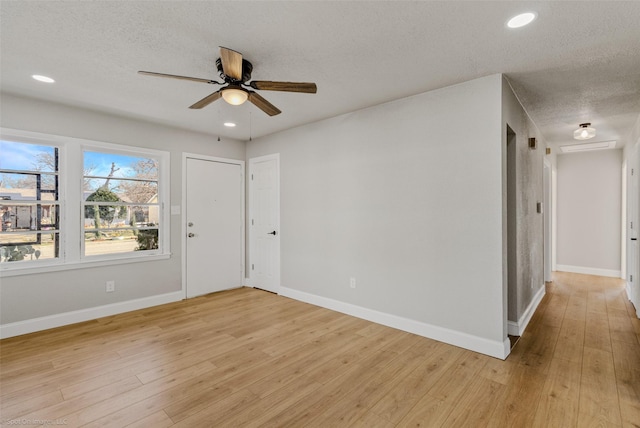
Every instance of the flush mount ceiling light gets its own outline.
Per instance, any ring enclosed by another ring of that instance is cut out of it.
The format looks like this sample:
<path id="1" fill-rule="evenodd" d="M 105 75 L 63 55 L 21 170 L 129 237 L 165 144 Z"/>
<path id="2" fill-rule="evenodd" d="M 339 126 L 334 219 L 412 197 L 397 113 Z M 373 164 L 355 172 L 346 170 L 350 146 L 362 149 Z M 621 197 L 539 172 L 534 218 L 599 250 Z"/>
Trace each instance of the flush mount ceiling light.
<path id="1" fill-rule="evenodd" d="M 240 105 L 247 101 L 248 97 L 248 93 L 244 90 L 237 86 L 231 86 L 222 90 L 222 98 L 228 103 L 232 105 Z"/>
<path id="2" fill-rule="evenodd" d="M 574 139 L 579 140 L 587 140 L 595 137 L 596 133 L 595 128 L 592 128 L 590 123 L 583 123 L 579 125 L 579 128 L 574 131 L 573 135 Z"/>
<path id="3" fill-rule="evenodd" d="M 226 127 L 236 127 L 236 124 L 232 122 L 225 122 L 224 125 Z"/>
<path id="4" fill-rule="evenodd" d="M 55 80 L 49 77 L 41 75 L 32 75 L 32 78 L 38 81 L 48 83 L 54 83 L 55 81 Z"/>
<path id="5" fill-rule="evenodd" d="M 519 28 L 525 26 L 529 24 L 537 18 L 537 14 L 533 12 L 526 12 L 512 17 L 507 23 L 508 28 Z"/>

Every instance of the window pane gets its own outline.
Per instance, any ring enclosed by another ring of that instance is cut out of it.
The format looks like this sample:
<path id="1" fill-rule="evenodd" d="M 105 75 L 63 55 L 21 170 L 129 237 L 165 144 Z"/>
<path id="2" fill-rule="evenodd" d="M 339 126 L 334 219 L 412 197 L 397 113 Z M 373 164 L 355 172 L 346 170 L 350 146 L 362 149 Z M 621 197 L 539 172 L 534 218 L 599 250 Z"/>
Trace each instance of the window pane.
<path id="1" fill-rule="evenodd" d="M 131 220 L 130 224 L 135 227 L 156 226 L 159 224 L 159 206 L 132 206 L 130 218 Z"/>
<path id="2" fill-rule="evenodd" d="M 85 190 L 83 194 L 84 200 L 99 200 L 95 197 L 96 192 L 108 192 L 113 195 L 112 200 L 118 200 L 123 202 L 144 203 L 157 203 L 158 199 L 158 185 L 156 181 L 146 181 L 121 179 L 115 180 L 108 180 L 108 188 L 104 187 L 107 180 L 90 178 L 85 180 Z"/>
<path id="3" fill-rule="evenodd" d="M 121 205 L 102 205 L 87 203 L 85 205 L 85 212 L 84 229 L 103 229 L 108 228 L 112 229 L 131 228 L 145 228 L 158 226 L 159 222 L 159 206 L 150 205 L 139 206 Z"/>
<path id="4" fill-rule="evenodd" d="M 128 214 L 130 210 L 130 207 L 118 204 L 110 205 L 102 205 L 87 203 L 86 202 L 84 210 L 84 229 L 115 228 L 129 227 L 128 219 L 131 217 Z"/>
<path id="5" fill-rule="evenodd" d="M 138 251 L 153 250 L 158 249 L 158 229 L 138 230 L 127 229 L 129 230 L 114 230 L 100 231 L 100 237 L 93 232 L 89 232 L 85 233 L 85 256 L 117 254 Z"/>
<path id="6" fill-rule="evenodd" d="M 41 230 L 58 229 L 59 206 L 52 204 L 34 204 L 30 205 L 8 204 L 0 205 L 0 211 L 2 215 L 1 231 L 8 231 Z"/>
<path id="7" fill-rule="evenodd" d="M 0 263 L 25 261 L 54 259 L 58 257 L 59 249 L 59 233 L 34 233 L 16 234 L 0 233 Z"/>
<path id="8" fill-rule="evenodd" d="M 111 153 L 84 151 L 84 176 L 93 176 L 105 178 L 132 178 L 158 180 L 158 159 Z"/>
<path id="9" fill-rule="evenodd" d="M 56 148 L 51 146 L 46 146 L 9 141 L 0 140 L 0 151 L 3 155 L 0 158 L 0 169 L 31 171 L 56 172 Z"/>
<path id="10" fill-rule="evenodd" d="M 2 184 L 0 188 L 0 199 L 11 200 L 35 200 L 47 198 L 49 200 L 57 200 L 56 183 L 56 176 L 51 174 L 41 174 L 27 173 L 21 174 L 5 172 L 1 174 L 0 181 Z"/>

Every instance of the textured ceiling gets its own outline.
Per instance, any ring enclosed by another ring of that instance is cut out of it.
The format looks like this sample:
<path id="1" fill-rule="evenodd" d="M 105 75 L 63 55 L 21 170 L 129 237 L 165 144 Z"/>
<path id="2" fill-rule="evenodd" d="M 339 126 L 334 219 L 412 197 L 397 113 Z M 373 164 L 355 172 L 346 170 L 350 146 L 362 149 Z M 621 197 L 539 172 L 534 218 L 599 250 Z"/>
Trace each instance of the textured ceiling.
<path id="1" fill-rule="evenodd" d="M 460 82 L 495 73 L 505 73 L 525 107 L 548 140 L 555 144 L 572 143 L 571 133 L 579 123 L 589 121 L 599 130 L 595 141 L 625 138 L 640 114 L 640 2 L 519 2 L 319 1 L 257 2 L 235 1 L 4 1 L 0 2 L 1 87 L 3 91 L 244 140 Z M 217 79 L 218 45 L 238 50 L 254 65 L 253 79 L 316 82 L 319 90 L 316 95 L 261 91 L 262 95 L 282 110 L 282 114 L 271 118 L 249 103 L 235 108 L 220 100 L 199 111 L 187 107 L 217 89 L 215 85 L 137 75 L 138 69 L 212 79 Z M 539 18 L 531 25 L 514 31 L 505 27 L 505 20 L 519 12 L 535 10 Z M 39 84 L 29 77 L 40 73 L 57 79 L 54 85 Z M 222 127 L 224 120 L 239 123 L 233 130 Z"/>

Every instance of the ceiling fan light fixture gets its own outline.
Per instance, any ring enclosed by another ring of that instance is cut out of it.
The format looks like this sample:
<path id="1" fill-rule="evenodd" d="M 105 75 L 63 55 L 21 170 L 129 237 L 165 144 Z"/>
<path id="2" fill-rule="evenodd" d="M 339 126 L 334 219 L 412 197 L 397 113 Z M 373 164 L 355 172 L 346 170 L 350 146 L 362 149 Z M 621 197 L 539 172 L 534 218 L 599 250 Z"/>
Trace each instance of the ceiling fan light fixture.
<path id="1" fill-rule="evenodd" d="M 240 105 L 247 101 L 248 97 L 248 93 L 239 88 L 230 87 L 222 90 L 222 97 L 228 104 L 235 105 Z"/>
<path id="2" fill-rule="evenodd" d="M 590 123 L 583 123 L 579 125 L 579 128 L 574 131 L 573 135 L 574 139 L 579 140 L 587 140 L 595 137 L 596 133 L 596 129 L 592 127 Z"/>

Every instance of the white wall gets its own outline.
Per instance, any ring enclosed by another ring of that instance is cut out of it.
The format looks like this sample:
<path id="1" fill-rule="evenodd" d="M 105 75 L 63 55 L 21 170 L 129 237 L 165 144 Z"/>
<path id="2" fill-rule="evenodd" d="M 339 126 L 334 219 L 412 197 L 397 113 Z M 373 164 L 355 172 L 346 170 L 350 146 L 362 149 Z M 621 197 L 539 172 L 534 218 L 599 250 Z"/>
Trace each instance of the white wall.
<path id="1" fill-rule="evenodd" d="M 247 144 L 247 159 L 280 152 L 281 178 L 281 245 L 282 293 L 369 316 L 396 325 L 411 325 L 414 331 L 501 358 L 507 356 L 502 268 L 502 162 L 501 75 L 494 75 L 465 83 L 399 100 L 253 140 Z M 356 277 L 357 289 L 349 288 L 349 277 Z"/>
<path id="2" fill-rule="evenodd" d="M 557 190 L 558 194 L 557 223 L 557 270 L 564 271 L 619 277 L 621 272 L 621 233 L 622 149 L 582 152 L 558 155 L 557 160 Z"/>
<path id="3" fill-rule="evenodd" d="M 29 322 L 33 321 L 32 325 L 42 328 L 67 320 L 72 321 L 114 311 L 130 309 L 136 306 L 161 302 L 163 297 L 157 296 L 181 297 L 181 215 L 171 215 L 171 258 L 164 260 L 29 275 L 1 277 L 0 298 L 0 321 L 6 333 L 11 327 L 30 329 Z M 182 175 L 181 152 L 188 152 L 244 160 L 245 156 L 245 142 L 225 140 L 219 142 L 211 136 L 129 119 L 11 95 L 2 93 L 0 126 L 17 129 L 170 151 L 171 158 L 171 205 L 181 205 L 181 179 Z M 116 292 L 105 294 L 105 280 L 116 280 Z M 91 312 L 95 307 L 103 307 L 103 311 Z M 64 318 L 69 312 L 77 315 Z M 38 322 L 32 320 L 40 318 Z"/>

